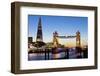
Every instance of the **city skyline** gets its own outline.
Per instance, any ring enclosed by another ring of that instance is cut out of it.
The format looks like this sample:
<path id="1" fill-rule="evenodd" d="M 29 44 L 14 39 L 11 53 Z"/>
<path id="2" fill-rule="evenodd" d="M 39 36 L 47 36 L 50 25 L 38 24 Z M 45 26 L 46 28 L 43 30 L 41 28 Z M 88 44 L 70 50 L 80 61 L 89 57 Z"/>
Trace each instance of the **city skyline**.
<path id="1" fill-rule="evenodd" d="M 64 16 L 51 16 L 35 15 L 28 15 L 28 37 L 33 37 L 33 40 L 35 43 L 36 39 L 37 29 L 40 16 L 41 18 L 42 27 L 43 37 L 43 41 L 46 42 L 52 42 L 53 38 L 53 32 L 57 31 L 60 36 L 63 36 L 76 35 L 76 32 L 79 30 L 81 34 L 81 44 L 83 45 L 87 45 L 88 37 L 88 18 L 86 17 L 80 17 Z M 67 46 L 75 46 L 76 44 L 76 40 L 75 38 L 73 39 L 59 39 L 59 43 L 63 44 Z"/>

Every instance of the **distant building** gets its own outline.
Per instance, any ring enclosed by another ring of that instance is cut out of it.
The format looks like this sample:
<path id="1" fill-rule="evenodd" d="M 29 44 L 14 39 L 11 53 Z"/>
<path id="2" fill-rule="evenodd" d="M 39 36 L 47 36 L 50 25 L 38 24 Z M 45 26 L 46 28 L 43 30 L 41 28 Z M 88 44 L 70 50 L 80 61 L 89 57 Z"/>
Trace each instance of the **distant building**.
<path id="1" fill-rule="evenodd" d="M 52 42 L 48 42 L 47 44 L 46 42 L 46 47 L 48 48 L 52 48 L 53 47 L 53 43 Z"/>
<path id="2" fill-rule="evenodd" d="M 32 37 L 28 37 L 28 43 L 32 43 L 33 38 Z"/>

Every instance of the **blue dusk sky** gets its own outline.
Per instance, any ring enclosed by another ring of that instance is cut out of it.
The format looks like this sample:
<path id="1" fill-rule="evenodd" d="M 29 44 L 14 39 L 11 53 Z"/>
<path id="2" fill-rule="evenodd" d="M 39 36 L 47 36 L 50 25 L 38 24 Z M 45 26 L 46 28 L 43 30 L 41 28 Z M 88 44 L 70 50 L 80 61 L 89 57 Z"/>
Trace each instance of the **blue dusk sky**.
<path id="1" fill-rule="evenodd" d="M 33 41 L 36 41 L 37 28 L 38 26 L 39 19 L 41 16 L 42 29 L 43 37 L 43 41 L 46 42 L 52 42 L 53 40 L 53 32 L 57 31 L 60 36 L 63 36 L 76 35 L 76 32 L 79 30 L 81 34 L 81 44 L 83 45 L 87 45 L 88 37 L 88 17 L 84 17 L 68 16 L 52 16 L 36 15 L 28 15 L 28 37 L 33 37 Z M 75 45 L 75 40 L 77 39 L 59 39 L 59 42 L 61 42 L 61 44 L 70 45 Z"/>

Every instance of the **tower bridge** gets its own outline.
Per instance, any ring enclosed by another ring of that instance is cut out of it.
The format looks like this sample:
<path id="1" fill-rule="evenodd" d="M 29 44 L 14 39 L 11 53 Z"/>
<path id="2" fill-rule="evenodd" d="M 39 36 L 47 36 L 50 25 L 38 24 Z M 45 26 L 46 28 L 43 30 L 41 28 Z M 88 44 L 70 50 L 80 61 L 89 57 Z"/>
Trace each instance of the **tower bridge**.
<path id="1" fill-rule="evenodd" d="M 59 45 L 58 37 L 59 38 L 63 39 L 76 38 L 76 47 L 81 47 L 81 44 L 80 33 L 78 30 L 76 33 L 76 35 L 72 36 L 74 35 L 68 36 L 59 36 L 59 34 L 57 32 L 56 30 L 53 34 L 53 43 L 54 47 L 58 47 Z"/>

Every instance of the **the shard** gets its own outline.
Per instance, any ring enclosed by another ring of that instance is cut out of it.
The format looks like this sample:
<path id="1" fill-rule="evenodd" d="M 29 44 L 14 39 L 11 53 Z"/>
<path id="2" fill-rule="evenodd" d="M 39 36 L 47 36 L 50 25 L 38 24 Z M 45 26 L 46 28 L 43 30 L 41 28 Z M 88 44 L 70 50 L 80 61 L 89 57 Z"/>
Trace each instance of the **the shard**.
<path id="1" fill-rule="evenodd" d="M 37 33 L 36 42 L 43 42 L 43 37 L 42 34 L 43 36 L 42 31 L 42 27 L 41 18 L 40 16 L 38 24 Z"/>

